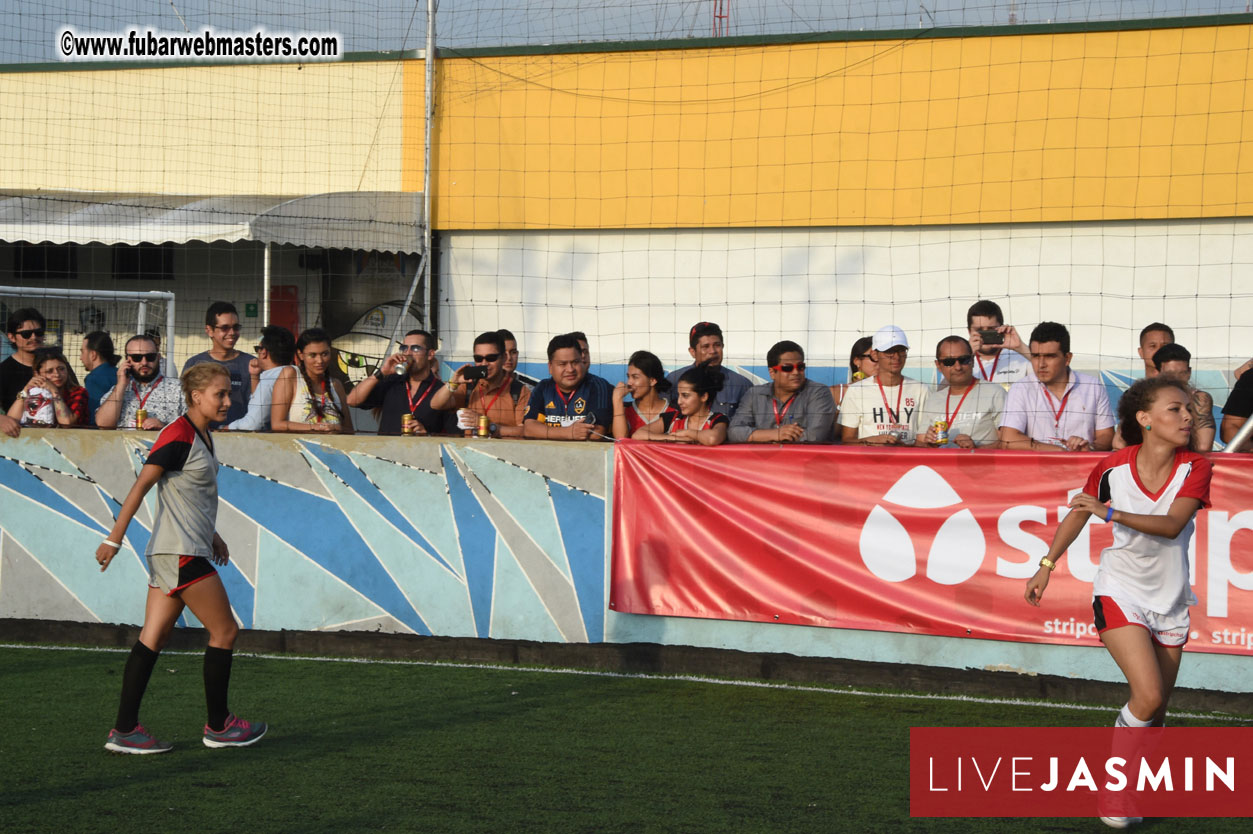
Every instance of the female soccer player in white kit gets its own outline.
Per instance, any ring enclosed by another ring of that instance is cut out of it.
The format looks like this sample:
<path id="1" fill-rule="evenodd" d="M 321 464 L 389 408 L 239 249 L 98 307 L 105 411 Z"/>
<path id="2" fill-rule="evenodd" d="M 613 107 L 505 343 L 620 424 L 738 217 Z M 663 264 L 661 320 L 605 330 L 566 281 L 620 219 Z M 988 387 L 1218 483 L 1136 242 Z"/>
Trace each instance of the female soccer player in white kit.
<path id="1" fill-rule="evenodd" d="M 168 752 L 173 746 L 155 739 L 138 721 L 139 706 L 159 654 L 186 605 L 210 633 L 204 659 L 204 686 L 208 716 L 202 743 L 211 748 L 251 746 L 267 732 L 266 724 L 239 719 L 226 708 L 234 641 L 238 631 L 223 584 L 212 563 L 225 566 L 229 557 L 227 546 L 216 531 L 218 463 L 209 430 L 210 421 L 224 421 L 230 406 L 230 376 L 224 366 L 206 361 L 186 370 L 181 381 L 188 412 L 161 429 L 135 482 L 122 505 L 110 537 L 99 546 L 95 556 L 103 572 L 120 549 L 130 522 L 150 488 L 158 486 L 158 505 L 146 553 L 149 565 L 149 578 L 144 625 L 126 663 L 117 720 L 106 741 L 105 748 L 116 753 L 147 754 Z"/>
<path id="2" fill-rule="evenodd" d="M 1106 457 L 1094 468 L 1084 488 L 1070 503 L 1071 511 L 1059 525 L 1051 547 L 1036 574 L 1026 584 L 1025 599 L 1038 607 L 1053 569 L 1092 515 L 1115 524 L 1113 545 L 1103 551 L 1093 585 L 1095 624 L 1102 641 L 1130 683 L 1130 700 L 1120 711 L 1115 727 L 1162 726 L 1190 627 L 1189 607 L 1197 601 L 1190 588 L 1187 552 L 1197 510 L 1209 504 L 1211 467 L 1207 459 L 1188 450 L 1193 420 L 1189 407 L 1190 395 L 1175 381 L 1161 377 L 1135 382 L 1119 401 L 1120 431 L 1129 446 Z M 1101 817 L 1108 826 L 1123 828 L 1140 820 L 1134 817 Z"/>

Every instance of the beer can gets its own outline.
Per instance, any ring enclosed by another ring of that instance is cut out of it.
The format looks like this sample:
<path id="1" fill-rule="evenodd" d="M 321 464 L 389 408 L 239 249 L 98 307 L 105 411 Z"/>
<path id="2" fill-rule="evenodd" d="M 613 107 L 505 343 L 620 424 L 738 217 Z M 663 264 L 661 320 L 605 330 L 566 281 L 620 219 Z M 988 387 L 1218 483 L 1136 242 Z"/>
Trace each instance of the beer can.
<path id="1" fill-rule="evenodd" d="M 147 409 L 141 408 L 137 410 L 135 419 L 136 421 L 135 426 L 137 429 L 141 429 L 148 416 Z"/>
<path id="2" fill-rule="evenodd" d="M 477 432 L 479 437 L 489 437 L 489 420 L 486 414 L 478 416 L 478 428 Z"/>
<path id="3" fill-rule="evenodd" d="M 410 413 L 406 413 L 401 416 L 401 435 L 411 436 L 415 434 L 415 417 Z"/>
<path id="4" fill-rule="evenodd" d="M 947 421 L 943 419 L 936 419 L 933 424 L 937 444 L 944 445 L 948 443 L 948 431 L 949 425 Z"/>

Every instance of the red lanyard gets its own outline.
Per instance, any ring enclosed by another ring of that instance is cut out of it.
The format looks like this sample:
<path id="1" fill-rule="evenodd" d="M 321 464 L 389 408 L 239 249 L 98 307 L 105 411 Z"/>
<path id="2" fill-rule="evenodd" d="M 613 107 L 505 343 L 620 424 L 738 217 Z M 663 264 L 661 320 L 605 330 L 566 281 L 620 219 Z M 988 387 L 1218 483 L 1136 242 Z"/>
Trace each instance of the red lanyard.
<path id="1" fill-rule="evenodd" d="M 138 409 L 144 409 L 147 400 L 156 389 L 164 377 L 159 375 L 146 394 L 141 398 L 139 392 L 139 388 L 135 382 L 131 383 L 133 394 L 135 398 L 139 399 Z"/>
<path id="2" fill-rule="evenodd" d="M 418 399 L 416 404 L 410 391 L 407 381 L 405 387 L 406 395 L 408 402 L 410 414 L 416 416 L 415 411 L 433 391 L 435 378 L 433 374 L 429 380 L 427 389 Z"/>
<path id="3" fill-rule="evenodd" d="M 960 414 L 961 407 L 967 397 L 977 384 L 977 379 L 969 386 L 960 399 L 958 404 L 956 410 L 950 413 L 949 406 L 951 395 L 951 388 L 946 395 L 946 422 L 951 429 L 954 417 Z"/>
<path id="4" fill-rule="evenodd" d="M 888 405 L 885 392 L 879 377 L 876 375 L 876 382 L 879 388 L 883 402 L 893 424 L 899 424 L 899 413 L 903 391 L 903 378 L 899 384 L 898 389 L 897 407 L 895 411 Z"/>
<path id="5" fill-rule="evenodd" d="M 556 392 L 558 396 L 562 401 L 565 407 L 566 415 L 568 417 L 569 406 L 571 398 L 573 398 L 577 392 L 577 388 L 568 395 L 564 395 L 560 388 L 555 388 Z"/>
<path id="6" fill-rule="evenodd" d="M 505 379 L 493 398 L 484 408 L 483 413 L 485 415 L 489 415 L 491 408 L 499 398 L 502 392 L 508 388 L 512 374 L 505 377 Z M 480 398 L 481 402 L 486 393 L 485 390 Z"/>
<path id="7" fill-rule="evenodd" d="M 776 426 L 781 426 L 783 419 L 794 402 L 797 396 L 795 393 L 784 405 L 781 412 L 778 405 L 777 399 L 772 398 L 772 405 L 774 409 L 774 413 Z"/>
<path id="8" fill-rule="evenodd" d="M 1071 387 L 1060 401 L 1060 406 L 1054 414 L 1055 420 L 1055 429 L 1058 429 L 1060 425 L 1060 420 L 1064 412 L 1070 395 L 1075 390 Z M 1052 411 L 1052 404 L 1053 397 L 1045 385 L 1041 383 L 1043 389 L 1050 404 L 1050 411 Z"/>
<path id="9" fill-rule="evenodd" d="M 981 375 L 985 381 L 990 381 L 995 375 L 998 364 L 1002 354 L 1002 351 L 998 351 L 996 358 L 993 363 L 992 368 L 991 375 L 988 374 L 984 367 L 981 357 L 976 354 L 976 360 L 978 361 Z"/>

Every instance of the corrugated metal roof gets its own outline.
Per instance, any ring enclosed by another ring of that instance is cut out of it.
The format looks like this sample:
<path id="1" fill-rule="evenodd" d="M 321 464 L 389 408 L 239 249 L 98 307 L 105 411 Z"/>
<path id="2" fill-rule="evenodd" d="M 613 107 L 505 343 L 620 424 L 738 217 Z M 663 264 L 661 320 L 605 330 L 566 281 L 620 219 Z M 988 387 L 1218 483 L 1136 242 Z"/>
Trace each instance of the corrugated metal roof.
<path id="1" fill-rule="evenodd" d="M 422 246 L 422 193 L 405 192 L 345 192 L 298 196 L 228 195 L 222 196 L 53 191 L 0 191 L 0 241 L 119 244 L 253 241 L 311 247 L 420 253 Z"/>

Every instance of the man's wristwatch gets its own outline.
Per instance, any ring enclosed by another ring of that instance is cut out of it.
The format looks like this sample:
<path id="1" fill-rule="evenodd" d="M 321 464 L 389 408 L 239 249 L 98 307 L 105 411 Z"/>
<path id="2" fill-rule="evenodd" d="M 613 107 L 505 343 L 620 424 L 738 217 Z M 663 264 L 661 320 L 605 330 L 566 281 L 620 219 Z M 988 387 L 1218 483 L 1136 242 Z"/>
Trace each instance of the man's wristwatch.
<path id="1" fill-rule="evenodd" d="M 376 368 L 372 374 L 372 376 L 378 380 L 383 380 L 384 376 L 381 369 Z"/>

